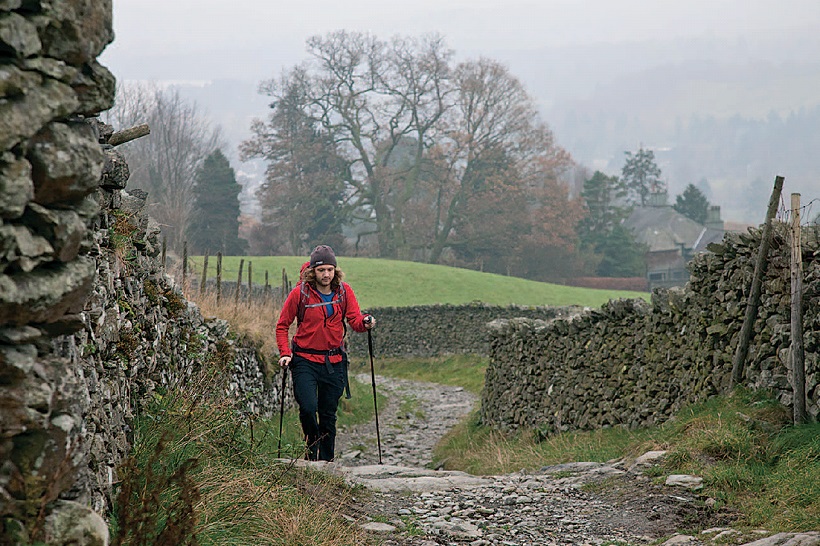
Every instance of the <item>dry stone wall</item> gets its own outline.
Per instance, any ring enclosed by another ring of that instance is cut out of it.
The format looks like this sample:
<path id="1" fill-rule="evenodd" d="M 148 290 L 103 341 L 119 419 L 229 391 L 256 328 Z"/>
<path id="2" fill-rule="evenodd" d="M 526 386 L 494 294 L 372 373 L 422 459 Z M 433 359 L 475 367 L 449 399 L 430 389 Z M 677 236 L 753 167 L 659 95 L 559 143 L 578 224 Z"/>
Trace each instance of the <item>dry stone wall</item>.
<path id="1" fill-rule="evenodd" d="M 465 305 L 440 305 L 393 308 L 382 308 L 371 310 L 378 320 L 378 326 L 372 333 L 375 349 L 380 356 L 413 356 L 422 357 L 452 354 L 487 354 L 489 349 L 486 324 L 494 319 L 520 317 L 546 320 L 573 315 L 581 311 L 581 307 L 554 307 L 496 306 L 477 303 Z M 348 338 L 351 357 L 367 354 L 367 336 L 353 333 Z"/>
<path id="2" fill-rule="evenodd" d="M 686 405 L 726 391 L 730 383 L 732 362 L 745 312 L 761 231 L 752 230 L 743 234 L 727 234 L 723 242 L 711 246 L 712 253 L 698 255 L 690 264 L 691 280 L 685 288 L 654 291 L 651 304 L 640 300 L 619 300 L 571 318 L 546 321 L 519 319 L 493 321 L 490 326 L 490 358 L 481 405 L 481 421 L 508 430 L 524 427 L 550 432 L 624 425 L 632 428 L 661 422 Z M 763 296 L 755 326 L 743 384 L 753 389 L 770 389 L 783 404 L 793 404 L 788 361 L 790 341 L 790 315 L 789 244 L 785 227 L 776 230 L 763 287 Z M 818 417 L 820 340 L 820 251 L 816 232 L 811 231 L 803 244 L 804 280 L 804 336 L 807 408 L 812 418 Z"/>
<path id="3" fill-rule="evenodd" d="M 108 140 L 114 130 L 96 121 L 94 115 L 113 106 L 114 78 L 95 58 L 112 39 L 110 0 L 70 0 L 62 2 L 31 0 L 0 0 L 0 535 L 2 543 L 107 544 L 108 530 L 103 517 L 111 505 L 111 485 L 118 480 L 117 467 L 132 447 L 134 416 L 157 389 L 182 384 L 204 366 L 218 366 L 230 372 L 226 389 L 244 403 L 244 412 L 263 413 L 278 406 L 277 381 L 267 381 L 265 365 L 254 346 L 231 335 L 225 322 L 206 318 L 184 298 L 160 267 L 158 228 L 142 211 L 145 193 L 125 191 L 129 166 Z"/>

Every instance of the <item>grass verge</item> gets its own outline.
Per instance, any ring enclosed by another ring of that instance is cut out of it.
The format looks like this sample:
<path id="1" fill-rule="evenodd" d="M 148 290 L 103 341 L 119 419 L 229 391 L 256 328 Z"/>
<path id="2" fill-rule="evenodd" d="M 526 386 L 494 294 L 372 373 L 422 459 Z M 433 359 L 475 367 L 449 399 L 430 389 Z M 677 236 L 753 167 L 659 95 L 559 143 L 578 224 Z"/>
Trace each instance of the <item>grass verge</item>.
<path id="1" fill-rule="evenodd" d="M 480 394 L 488 362 L 486 358 L 473 355 L 451 355 L 442 357 L 428 358 L 383 358 L 378 360 L 375 367 L 377 374 L 391 377 L 436 383 L 451 386 L 460 386 L 476 395 Z"/>
<path id="2" fill-rule="evenodd" d="M 117 502 L 111 520 L 115 545 L 181 544 L 258 545 L 296 545 L 319 544 L 342 546 L 373 543 L 364 532 L 346 521 L 343 514 L 358 492 L 347 487 L 340 479 L 277 461 L 278 418 L 249 420 L 228 398 L 217 394 L 225 391 L 216 374 L 204 374 L 184 389 L 173 390 L 155 399 L 136 421 L 133 455 L 120 470 L 122 480 L 118 487 Z M 299 425 L 293 413 L 286 418 L 282 455 L 300 456 Z M 352 420 L 366 417 L 355 412 L 342 412 L 341 418 Z"/>

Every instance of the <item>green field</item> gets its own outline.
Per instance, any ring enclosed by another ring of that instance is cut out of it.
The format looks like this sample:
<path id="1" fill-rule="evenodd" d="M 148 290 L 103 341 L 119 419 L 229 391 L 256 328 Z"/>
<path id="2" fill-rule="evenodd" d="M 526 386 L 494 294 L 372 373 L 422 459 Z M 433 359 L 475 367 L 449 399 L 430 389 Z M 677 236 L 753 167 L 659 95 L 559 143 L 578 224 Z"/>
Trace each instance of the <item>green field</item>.
<path id="1" fill-rule="evenodd" d="M 477 301 L 495 305 L 559 306 L 572 305 L 599 307 L 611 299 L 626 298 L 649 298 L 649 293 L 625 291 L 590 289 L 540 282 L 452 267 L 394 260 L 345 257 L 339 257 L 338 263 L 355 292 L 362 307 L 369 308 L 440 304 L 463 304 Z M 299 271 L 306 258 L 290 256 L 255 256 L 251 257 L 223 257 L 223 280 L 236 282 L 238 275 L 240 259 L 244 259 L 243 282 L 247 283 L 248 262 L 252 263 L 253 283 L 264 284 L 266 270 L 272 286 L 280 286 L 283 268 L 292 284 L 298 280 Z M 203 257 L 189 258 L 189 265 L 198 276 L 203 266 Z M 209 258 L 208 278 L 216 275 L 216 258 Z"/>

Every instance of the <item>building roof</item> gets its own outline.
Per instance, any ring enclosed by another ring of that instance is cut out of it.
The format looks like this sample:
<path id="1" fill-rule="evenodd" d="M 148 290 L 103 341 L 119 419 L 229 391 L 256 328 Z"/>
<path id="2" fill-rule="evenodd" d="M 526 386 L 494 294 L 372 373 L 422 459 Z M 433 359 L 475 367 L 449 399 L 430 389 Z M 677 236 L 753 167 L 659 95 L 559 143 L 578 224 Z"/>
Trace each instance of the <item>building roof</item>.
<path id="1" fill-rule="evenodd" d="M 623 224 L 632 231 L 637 241 L 646 244 L 651 252 L 686 249 L 698 252 L 704 251 L 709 243 L 722 240 L 724 231 L 718 229 L 708 228 L 675 211 L 671 206 L 653 206 L 649 207 L 635 207 Z"/>

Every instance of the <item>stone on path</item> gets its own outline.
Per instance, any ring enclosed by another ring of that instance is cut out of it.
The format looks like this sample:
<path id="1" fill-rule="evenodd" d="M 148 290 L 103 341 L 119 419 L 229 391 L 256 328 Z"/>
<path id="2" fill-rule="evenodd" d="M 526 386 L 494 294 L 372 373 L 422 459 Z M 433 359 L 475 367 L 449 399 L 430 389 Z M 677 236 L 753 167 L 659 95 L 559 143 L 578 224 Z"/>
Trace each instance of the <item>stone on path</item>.
<path id="1" fill-rule="evenodd" d="M 331 470 L 334 474 L 342 475 L 349 483 L 363 485 L 378 491 L 401 491 L 422 492 L 439 491 L 451 489 L 468 489 L 476 487 L 489 485 L 493 481 L 458 471 L 440 471 L 421 468 L 407 467 L 392 465 L 367 465 L 358 467 L 340 466 L 334 466 Z"/>
<path id="2" fill-rule="evenodd" d="M 689 475 L 669 475 L 666 480 L 665 485 L 670 486 L 676 486 L 694 490 L 702 489 L 703 485 L 703 478 Z"/>
<path id="3" fill-rule="evenodd" d="M 372 532 L 381 533 L 391 533 L 396 531 L 398 529 L 394 526 L 386 523 L 379 522 L 370 522 L 360 525 L 361 528 Z"/>

